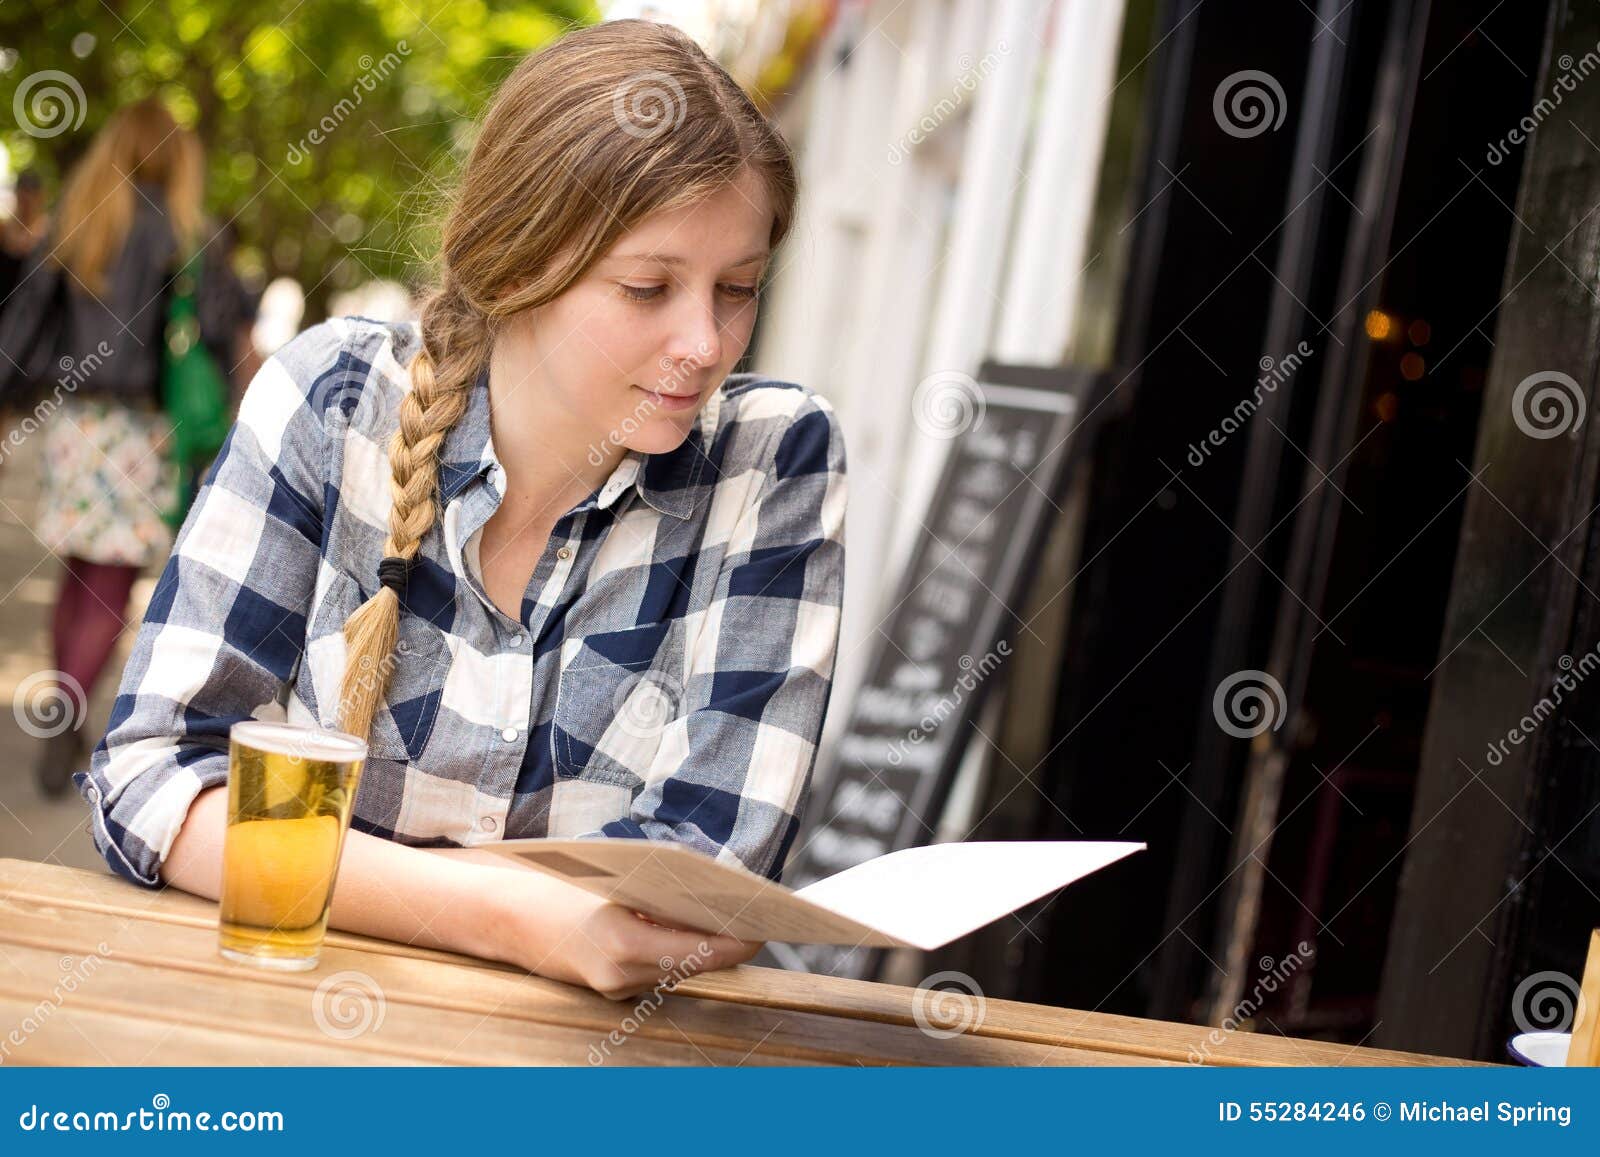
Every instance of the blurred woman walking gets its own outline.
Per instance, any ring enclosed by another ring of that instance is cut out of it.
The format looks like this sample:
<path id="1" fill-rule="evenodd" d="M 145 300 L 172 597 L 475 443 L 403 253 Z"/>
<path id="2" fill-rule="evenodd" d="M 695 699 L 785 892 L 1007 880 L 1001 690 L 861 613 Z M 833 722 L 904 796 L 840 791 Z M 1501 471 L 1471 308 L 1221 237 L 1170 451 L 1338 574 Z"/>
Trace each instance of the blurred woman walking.
<path id="1" fill-rule="evenodd" d="M 173 545 L 172 519 L 181 513 L 180 471 L 170 452 L 174 426 L 163 405 L 162 379 L 170 298 L 178 271 L 198 253 L 198 335 L 227 371 L 241 320 L 231 315 L 237 296 L 206 292 L 205 283 L 219 284 L 227 272 L 205 249 L 210 233 L 202 213 L 203 161 L 201 146 L 154 97 L 115 111 L 67 179 L 51 230 L 26 261 L 19 286 L 0 312 L 0 405 L 12 413 L 28 408 L 40 424 L 42 479 L 33 533 L 66 567 L 52 623 L 56 693 L 71 704 L 71 727 L 45 736 L 35 773 L 46 796 L 62 795 L 86 749 L 82 727 L 87 703 L 122 632 L 132 587 L 143 568 L 163 565 Z"/>

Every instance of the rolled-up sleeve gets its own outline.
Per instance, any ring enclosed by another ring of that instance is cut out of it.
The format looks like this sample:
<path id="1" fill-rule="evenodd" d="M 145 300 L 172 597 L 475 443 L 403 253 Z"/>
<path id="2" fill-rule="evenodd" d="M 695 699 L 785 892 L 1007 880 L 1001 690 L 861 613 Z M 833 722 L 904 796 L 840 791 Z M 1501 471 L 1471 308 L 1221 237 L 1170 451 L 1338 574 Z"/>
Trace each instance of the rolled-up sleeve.
<path id="1" fill-rule="evenodd" d="M 279 693 L 292 675 L 304 645 L 305 621 L 321 555 L 325 478 L 329 476 L 329 441 L 322 404 L 328 374 L 346 373 L 342 329 L 330 322 L 308 329 L 265 362 L 246 390 L 236 424 L 206 478 L 155 589 L 120 682 L 107 731 L 93 752 L 89 772 L 78 771 L 72 779 L 90 806 L 93 841 L 114 872 L 138 884 L 160 887 L 158 871 L 199 792 L 227 781 L 229 728 L 241 719 L 284 719 Z"/>
<path id="2" fill-rule="evenodd" d="M 846 485 L 844 440 L 833 410 L 822 397 L 808 394 L 777 440 L 763 481 L 729 539 L 711 605 L 691 647 L 678 715 L 664 730 L 654 762 L 627 818 L 614 821 L 588 836 L 647 838 L 681 843 L 777 880 L 800 823 L 832 684 L 843 592 Z"/>

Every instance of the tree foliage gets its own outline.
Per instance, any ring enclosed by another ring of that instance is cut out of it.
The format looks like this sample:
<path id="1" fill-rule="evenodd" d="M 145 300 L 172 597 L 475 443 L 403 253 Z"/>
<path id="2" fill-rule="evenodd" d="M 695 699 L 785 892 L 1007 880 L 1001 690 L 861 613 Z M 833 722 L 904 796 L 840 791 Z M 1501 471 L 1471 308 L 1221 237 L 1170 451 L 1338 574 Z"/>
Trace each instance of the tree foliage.
<path id="1" fill-rule="evenodd" d="M 234 222 L 242 266 L 264 279 L 288 274 L 307 288 L 309 319 L 319 315 L 328 294 L 375 277 L 414 282 L 425 273 L 441 191 L 470 142 L 471 124 L 503 76 L 527 53 L 598 15 L 595 4 L 581 0 L 308 0 L 293 4 L 257 0 L 5 0 L 0 5 L 0 141 L 10 153 L 12 169 L 35 166 L 51 192 L 111 111 L 126 101 L 159 92 L 179 120 L 196 131 L 207 151 L 207 209 L 217 223 Z"/>

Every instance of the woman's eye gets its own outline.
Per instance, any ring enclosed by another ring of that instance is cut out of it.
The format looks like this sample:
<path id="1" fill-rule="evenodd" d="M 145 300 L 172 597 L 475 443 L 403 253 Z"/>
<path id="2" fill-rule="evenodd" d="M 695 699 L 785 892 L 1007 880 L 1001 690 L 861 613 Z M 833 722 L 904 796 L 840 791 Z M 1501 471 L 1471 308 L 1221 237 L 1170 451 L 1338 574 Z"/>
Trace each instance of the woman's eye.
<path id="1" fill-rule="evenodd" d="M 637 286 L 619 282 L 618 289 L 622 296 L 631 301 L 644 303 L 659 299 L 666 291 L 667 287 L 663 285 L 651 286 Z M 751 285 L 723 284 L 719 288 L 729 298 L 742 302 L 754 300 L 759 296 L 759 286 Z"/>

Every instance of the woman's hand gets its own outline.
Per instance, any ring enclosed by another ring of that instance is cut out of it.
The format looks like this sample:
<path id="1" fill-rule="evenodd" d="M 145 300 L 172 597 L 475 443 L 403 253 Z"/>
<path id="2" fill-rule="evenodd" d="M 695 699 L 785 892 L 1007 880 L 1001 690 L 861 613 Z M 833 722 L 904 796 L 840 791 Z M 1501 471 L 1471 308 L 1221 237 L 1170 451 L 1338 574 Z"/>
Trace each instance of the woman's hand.
<path id="1" fill-rule="evenodd" d="M 480 849 L 417 849 L 354 829 L 346 834 L 330 916 L 330 927 L 405 943 L 504 961 L 554 979 L 584 985 L 619 1000 L 700 972 L 732 966 L 751 958 L 762 945 L 661 927 L 558 879 Z M 220 895 L 228 787 L 221 783 L 198 794 L 159 872 L 164 883 L 214 900 Z"/>
<path id="2" fill-rule="evenodd" d="M 728 937 L 668 928 L 647 921 L 630 910 L 544 874 L 514 867 L 484 869 L 496 877 L 485 889 L 493 909 L 491 955 L 550 978 L 584 985 L 613 1000 L 622 1000 L 661 985 L 666 987 L 693 974 L 732 966 L 751 959 L 763 946 Z"/>

